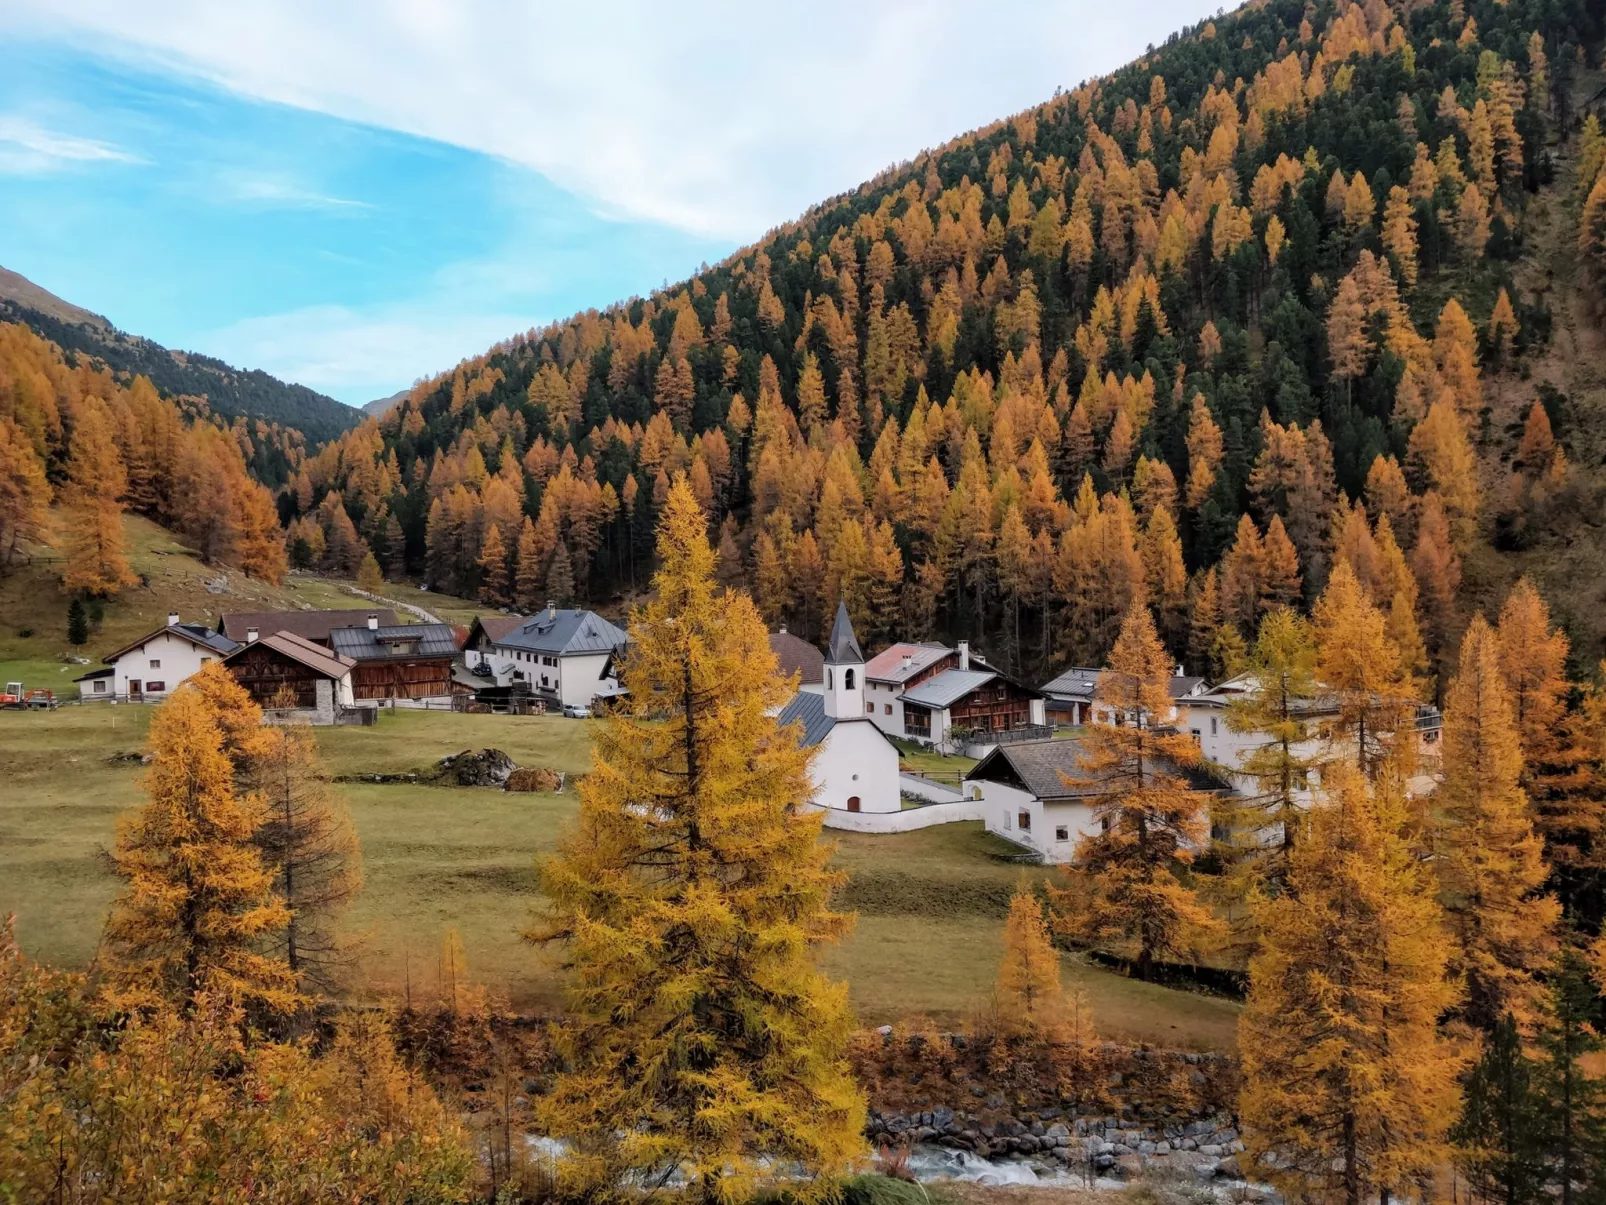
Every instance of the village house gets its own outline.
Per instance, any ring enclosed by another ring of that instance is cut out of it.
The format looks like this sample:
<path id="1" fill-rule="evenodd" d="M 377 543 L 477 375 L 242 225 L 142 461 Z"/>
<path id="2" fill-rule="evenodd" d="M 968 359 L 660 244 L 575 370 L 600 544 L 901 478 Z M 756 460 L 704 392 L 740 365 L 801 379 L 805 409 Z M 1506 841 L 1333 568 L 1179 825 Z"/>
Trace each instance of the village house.
<path id="1" fill-rule="evenodd" d="M 368 614 L 366 626 L 330 629 L 333 652 L 354 662 L 351 672 L 354 700 L 358 705 L 388 700 L 420 704 L 433 700 L 449 699 L 454 692 L 453 665 L 458 653 L 457 640 L 449 624 L 381 625 L 376 613 Z"/>
<path id="2" fill-rule="evenodd" d="M 334 628 L 361 626 L 368 615 L 374 615 L 381 627 L 397 626 L 397 617 L 391 609 L 377 609 L 370 611 L 351 609 L 227 613 L 220 618 L 219 630 L 236 643 L 243 644 L 250 640 L 252 631 L 263 637 L 279 632 L 287 632 L 326 649 L 331 647 L 330 633 Z"/>
<path id="3" fill-rule="evenodd" d="M 824 688 L 824 656 L 818 648 L 783 628 L 769 635 L 769 645 L 777 660 L 779 672 L 783 678 L 798 675 L 799 690 L 823 695 Z"/>
<path id="4" fill-rule="evenodd" d="M 865 700 L 865 660 L 858 645 L 845 605 L 839 604 L 827 652 L 823 659 L 823 684 L 821 692 L 801 690 L 779 711 L 778 722 L 783 725 L 797 724 L 801 746 L 815 750 L 810 772 L 814 790 L 811 802 L 826 812 L 826 824 L 840 827 L 853 825 L 840 817 L 856 813 L 897 813 L 902 807 L 897 749 L 868 717 Z"/>
<path id="5" fill-rule="evenodd" d="M 1047 734 L 1043 694 L 1007 676 L 971 652 L 968 642 L 960 641 L 955 649 L 939 644 L 899 642 L 882 651 L 866 665 L 866 713 L 886 735 L 941 749 L 992 745 L 1000 739 L 1026 739 Z"/>
<path id="6" fill-rule="evenodd" d="M 1081 767 L 1082 743 L 1079 739 L 1053 739 L 997 746 L 964 776 L 962 787 L 969 798 L 980 800 L 986 829 L 1040 856 L 1045 862 L 1071 862 L 1078 840 L 1102 830 L 1104 824 L 1095 815 L 1095 806 L 1108 789 Z M 1193 789 L 1217 793 L 1226 789 L 1205 770 L 1184 770 L 1168 764 L 1163 768 L 1186 779 Z"/>
<path id="7" fill-rule="evenodd" d="M 239 646 L 234 641 L 201 623 L 181 623 L 178 612 L 171 612 L 165 626 L 104 657 L 107 669 L 94 671 L 77 679 L 83 701 L 159 702 L 205 665 L 228 655 Z"/>
<path id="8" fill-rule="evenodd" d="M 258 704 L 275 719 L 293 719 L 319 725 L 334 724 L 340 711 L 354 707 L 355 699 L 352 674 L 357 662 L 289 631 L 278 631 L 264 637 L 251 627 L 247 641 L 223 659 L 223 664 Z"/>
<path id="9" fill-rule="evenodd" d="M 533 695 L 555 705 L 589 707 L 599 699 L 610 699 L 620 694 L 615 658 L 629 642 L 626 631 L 589 610 L 559 608 L 552 603 L 532 617 L 480 616 L 470 630 L 466 651 L 473 664 L 487 668 L 498 685 L 524 684 Z"/>
<path id="10" fill-rule="evenodd" d="M 1128 723 L 1127 717 L 1115 717 L 1108 707 L 1096 706 L 1095 695 L 1098 682 L 1105 670 L 1073 666 L 1039 688 L 1046 697 L 1046 709 L 1051 723 L 1057 726 L 1080 727 L 1092 722 L 1109 723 Z M 1162 724 L 1177 723 L 1178 709 L 1185 701 L 1208 692 L 1211 686 L 1203 677 L 1187 675 L 1180 665 L 1168 684 L 1169 695 L 1174 702 L 1169 712 L 1158 721 Z M 1142 726 L 1153 722 L 1151 717 L 1143 716 L 1137 719 Z"/>

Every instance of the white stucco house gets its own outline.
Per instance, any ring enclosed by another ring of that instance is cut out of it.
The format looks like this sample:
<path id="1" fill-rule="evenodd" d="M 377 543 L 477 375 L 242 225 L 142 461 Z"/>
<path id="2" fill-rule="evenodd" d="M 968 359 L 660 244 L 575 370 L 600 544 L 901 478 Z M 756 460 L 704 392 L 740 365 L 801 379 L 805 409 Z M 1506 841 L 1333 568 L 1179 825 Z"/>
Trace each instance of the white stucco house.
<path id="1" fill-rule="evenodd" d="M 620 693 L 615 666 L 629 639 L 625 631 L 592 611 L 549 606 L 532 617 L 482 617 L 475 622 L 464 654 L 471 667 L 480 664 L 490 667 L 497 685 L 526 684 L 534 695 L 558 705 L 590 706 L 600 698 L 612 698 Z"/>
<path id="2" fill-rule="evenodd" d="M 165 626 L 104 657 L 109 670 L 88 674 L 79 680 L 81 698 L 86 701 L 159 702 L 205 665 L 223 658 L 240 647 L 235 641 L 200 623 L 181 623 L 179 614 L 170 612 Z"/>
<path id="3" fill-rule="evenodd" d="M 845 606 L 839 604 L 823 669 L 823 688 L 819 693 L 801 689 L 777 714 L 780 725 L 797 724 L 800 744 L 815 751 L 810 772 L 814 790 L 811 802 L 826 813 L 826 824 L 833 827 L 866 828 L 850 817 L 867 813 L 899 813 L 902 809 L 898 751 L 868 716 L 865 699 L 865 660 L 856 640 Z"/>
<path id="4" fill-rule="evenodd" d="M 1038 854 L 1045 862 L 1071 862 L 1078 840 L 1099 830 L 1091 806 L 1101 792 L 1095 783 L 1082 781 L 1078 765 L 1082 742 L 1068 738 L 999 746 L 966 774 L 962 786 L 967 796 L 981 801 L 985 829 Z"/>

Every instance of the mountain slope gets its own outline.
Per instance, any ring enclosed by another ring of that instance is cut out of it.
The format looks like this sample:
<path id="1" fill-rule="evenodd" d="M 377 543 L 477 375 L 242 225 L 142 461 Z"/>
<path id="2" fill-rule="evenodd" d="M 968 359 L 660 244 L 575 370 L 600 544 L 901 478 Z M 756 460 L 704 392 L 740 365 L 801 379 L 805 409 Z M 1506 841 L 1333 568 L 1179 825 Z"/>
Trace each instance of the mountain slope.
<path id="1" fill-rule="evenodd" d="M 152 341 L 117 330 L 108 320 L 65 301 L 16 273 L 0 267 L 0 321 L 20 322 L 68 351 L 95 357 L 117 372 L 146 375 L 164 394 L 206 397 L 211 410 L 223 418 L 255 417 L 299 429 L 311 445 L 325 442 L 356 426 L 362 417 L 358 411 L 304 386 L 283 382 L 262 371 L 236 369 L 219 360 L 196 353 L 172 351 Z"/>
<path id="2" fill-rule="evenodd" d="M 1590 673 L 1606 639 L 1604 585 L 1579 567 L 1606 556 L 1606 400 L 1594 298 L 1606 267 L 1606 233 L 1606 142 L 1584 116 L 1601 105 L 1602 0 L 1449 0 L 1431 5 L 1264 0 L 1174 36 L 1142 60 L 889 170 L 679 286 L 512 339 L 418 387 L 380 422 L 308 461 L 296 487 L 306 512 L 333 490 L 371 541 L 395 518 L 409 562 L 441 586 L 474 590 L 492 525 L 534 598 L 555 588 L 598 599 L 641 586 L 656 502 L 671 473 L 686 470 L 718 526 L 725 580 L 750 584 L 770 619 L 815 634 L 835 597 L 847 599 L 863 639 L 969 637 L 1021 674 L 1101 661 L 1131 598 L 1150 599 L 1173 652 L 1206 673 L 1224 670 L 1267 606 L 1311 601 L 1342 558 L 1398 622 L 1401 648 L 1441 679 L 1473 608 L 1496 609 L 1519 573 L 1533 572 L 1572 638 L 1575 673 Z"/>

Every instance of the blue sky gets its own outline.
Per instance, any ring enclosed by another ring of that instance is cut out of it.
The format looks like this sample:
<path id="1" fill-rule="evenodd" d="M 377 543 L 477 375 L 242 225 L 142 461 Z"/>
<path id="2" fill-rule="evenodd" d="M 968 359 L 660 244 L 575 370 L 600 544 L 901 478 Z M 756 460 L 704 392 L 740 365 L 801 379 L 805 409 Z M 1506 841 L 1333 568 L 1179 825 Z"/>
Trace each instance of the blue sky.
<path id="1" fill-rule="evenodd" d="M 998 44 L 977 37 L 978 10 L 961 0 L 783 0 L 762 7 L 732 0 L 559 5 L 546 0 L 264 0 L 236 7 L 209 0 L 7 0 L 0 16 L 0 264 L 136 333 L 298 381 L 354 404 L 388 394 L 520 330 L 675 281 L 894 162 L 1119 65 L 1207 10 L 1196 0 L 1158 0 L 1125 10 L 1087 0 L 996 0 L 986 22 Z"/>

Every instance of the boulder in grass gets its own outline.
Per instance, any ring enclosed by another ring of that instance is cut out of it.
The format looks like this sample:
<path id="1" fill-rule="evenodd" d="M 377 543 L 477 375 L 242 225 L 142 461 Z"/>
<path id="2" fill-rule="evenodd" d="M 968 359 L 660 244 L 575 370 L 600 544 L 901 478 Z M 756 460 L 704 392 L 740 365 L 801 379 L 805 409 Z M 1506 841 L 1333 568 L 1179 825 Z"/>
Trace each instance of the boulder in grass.
<path id="1" fill-rule="evenodd" d="M 517 768 L 509 775 L 505 784 L 505 789 L 512 792 L 551 793 L 557 791 L 561 784 L 561 776 L 557 771 L 545 768 Z"/>
<path id="2" fill-rule="evenodd" d="M 477 751 L 465 750 L 458 754 L 442 758 L 438 766 L 442 777 L 463 786 L 503 787 L 517 768 L 512 759 L 503 751 L 489 748 Z"/>

